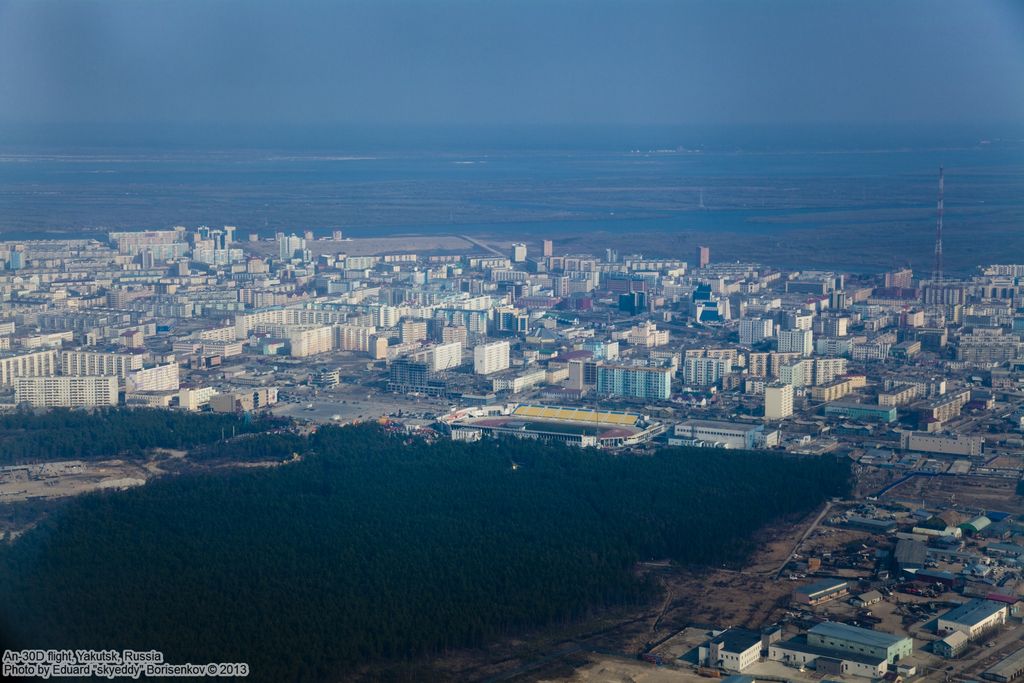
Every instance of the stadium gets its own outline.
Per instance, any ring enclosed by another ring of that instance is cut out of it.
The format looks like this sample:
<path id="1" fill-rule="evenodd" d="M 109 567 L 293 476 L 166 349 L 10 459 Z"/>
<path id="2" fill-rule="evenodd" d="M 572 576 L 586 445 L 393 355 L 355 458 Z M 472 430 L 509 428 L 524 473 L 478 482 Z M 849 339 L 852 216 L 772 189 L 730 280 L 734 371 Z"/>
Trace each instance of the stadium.
<path id="1" fill-rule="evenodd" d="M 587 408 L 510 404 L 502 406 L 489 406 L 458 411 L 443 419 L 448 423 L 454 440 L 476 440 L 486 436 L 505 435 L 551 442 L 560 442 L 575 446 L 608 449 L 621 448 L 647 442 L 665 430 L 665 425 L 640 414 L 615 411 L 603 411 Z"/>

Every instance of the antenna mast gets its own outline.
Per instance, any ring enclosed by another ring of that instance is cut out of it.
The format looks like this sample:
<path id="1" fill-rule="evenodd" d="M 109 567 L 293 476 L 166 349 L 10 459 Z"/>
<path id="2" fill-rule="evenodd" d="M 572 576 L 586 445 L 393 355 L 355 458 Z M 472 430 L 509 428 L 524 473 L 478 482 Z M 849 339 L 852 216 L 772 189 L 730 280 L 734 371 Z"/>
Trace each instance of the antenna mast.
<path id="1" fill-rule="evenodd" d="M 943 275 L 943 256 L 942 237 L 944 205 L 944 171 L 942 166 L 940 166 L 939 173 L 939 183 L 937 205 L 937 216 L 934 258 L 933 279 L 936 283 L 941 282 Z"/>

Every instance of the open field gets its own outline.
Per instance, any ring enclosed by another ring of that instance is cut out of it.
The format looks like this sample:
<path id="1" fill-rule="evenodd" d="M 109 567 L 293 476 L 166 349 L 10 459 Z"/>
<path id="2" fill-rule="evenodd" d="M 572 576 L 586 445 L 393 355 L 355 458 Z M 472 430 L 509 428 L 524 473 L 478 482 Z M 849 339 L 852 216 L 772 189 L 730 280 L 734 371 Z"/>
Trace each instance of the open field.
<path id="1" fill-rule="evenodd" d="M 568 677 L 549 678 L 539 679 L 543 683 L 627 683 L 695 683 L 699 682 L 707 683 L 709 679 L 701 677 L 693 672 L 671 668 L 660 668 L 647 663 L 619 656 L 591 654 L 587 656 L 587 664 L 577 669 Z"/>
<path id="2" fill-rule="evenodd" d="M 95 490 L 114 488 L 126 488 L 144 484 L 154 472 L 142 464 L 116 460 L 94 462 L 73 461 L 11 467 L 0 473 L 0 502 L 15 503 L 33 499 L 51 499 L 72 496 Z"/>
<path id="3" fill-rule="evenodd" d="M 1018 514 L 1024 513 L 1024 498 L 1015 494 L 1016 480 L 994 477 L 966 476 L 955 477 L 915 477 L 886 493 L 885 500 L 903 500 L 915 502 L 919 505 L 921 501 L 935 505 L 955 505 L 982 509 L 1002 511 Z"/>

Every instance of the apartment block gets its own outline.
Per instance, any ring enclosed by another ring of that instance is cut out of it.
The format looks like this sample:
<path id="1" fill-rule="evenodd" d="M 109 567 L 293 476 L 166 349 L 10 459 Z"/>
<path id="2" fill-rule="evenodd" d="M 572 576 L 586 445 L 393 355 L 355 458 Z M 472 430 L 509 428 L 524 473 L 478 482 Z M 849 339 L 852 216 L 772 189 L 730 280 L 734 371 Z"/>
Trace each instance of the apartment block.
<path id="1" fill-rule="evenodd" d="M 31 377 L 17 378 L 15 386 L 15 399 L 18 404 L 26 403 L 36 408 L 66 407 L 71 408 L 107 406 L 118 405 L 118 378 L 113 376 L 101 377 L 86 377 L 56 376 L 54 377 Z"/>
<path id="2" fill-rule="evenodd" d="M 490 374 L 507 369 L 510 365 L 510 343 L 505 341 L 477 345 L 474 349 L 474 373 L 484 375 Z"/>

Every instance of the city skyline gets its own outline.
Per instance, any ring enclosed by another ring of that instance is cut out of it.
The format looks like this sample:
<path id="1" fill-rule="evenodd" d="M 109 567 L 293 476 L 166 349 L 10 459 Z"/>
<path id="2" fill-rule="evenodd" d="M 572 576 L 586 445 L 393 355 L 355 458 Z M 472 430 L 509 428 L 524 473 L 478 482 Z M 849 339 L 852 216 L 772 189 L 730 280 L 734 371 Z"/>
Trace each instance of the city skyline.
<path id="1" fill-rule="evenodd" d="M 1010 683 L 1024 676 L 1024 87 L 1024 4 L 1008 0 L 145 0 L 0 0 L 0 675 L 4 680 L 226 678 L 263 683 L 495 682 Z"/>

